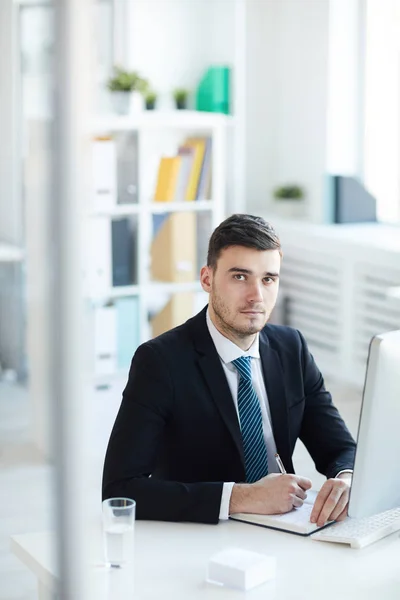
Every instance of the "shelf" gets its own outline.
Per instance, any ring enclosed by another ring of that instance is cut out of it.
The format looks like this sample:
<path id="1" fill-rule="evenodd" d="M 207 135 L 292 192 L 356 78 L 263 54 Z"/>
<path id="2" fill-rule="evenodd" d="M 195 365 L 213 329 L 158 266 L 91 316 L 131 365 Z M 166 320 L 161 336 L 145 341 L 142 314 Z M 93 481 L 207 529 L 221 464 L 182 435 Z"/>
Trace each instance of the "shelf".
<path id="1" fill-rule="evenodd" d="M 10 244 L 0 243 L 0 263 L 22 262 L 24 255 L 23 250 L 16 246 Z"/>
<path id="2" fill-rule="evenodd" d="M 205 129 L 205 130 L 232 125 L 234 120 L 232 116 L 219 113 L 210 113 L 198 111 L 183 110 L 163 111 L 154 110 L 156 111 L 144 111 L 135 115 L 122 116 L 112 115 L 97 118 L 92 124 L 91 133 L 95 135 L 107 132 L 113 132 L 134 130 L 167 128 L 182 129 Z"/>
<path id="3" fill-rule="evenodd" d="M 150 212 L 156 214 L 168 212 L 196 212 L 209 211 L 213 210 L 214 204 L 211 200 L 205 200 L 204 201 L 168 202 L 155 202 L 135 204 L 118 205 L 109 209 L 101 210 L 93 210 L 90 214 L 90 216 L 102 216 L 115 217 L 133 215 Z"/>
<path id="4" fill-rule="evenodd" d="M 106 300 L 116 298 L 124 297 L 135 296 L 139 295 L 139 289 L 140 289 L 138 285 L 131 285 L 129 286 L 117 286 L 106 289 L 102 291 L 89 296 L 90 300 L 95 301 Z"/>
<path id="5" fill-rule="evenodd" d="M 176 282 L 150 282 L 145 285 L 120 286 L 108 288 L 102 292 L 97 293 L 90 296 L 90 300 L 94 302 L 99 301 L 131 296 L 145 295 L 149 293 L 170 293 L 191 292 L 189 291 L 197 292 L 202 290 L 201 285 L 199 281 L 194 281 L 190 282 L 184 282 L 180 283 Z"/>
<path id="6" fill-rule="evenodd" d="M 178 212 L 193 212 L 208 211 L 213 209 L 213 202 L 208 200 L 202 201 L 173 202 L 164 202 L 152 203 L 149 205 L 151 213 Z"/>
<path id="7" fill-rule="evenodd" d="M 173 282 L 151 282 L 143 287 L 144 292 L 171 293 L 189 292 L 191 291 L 196 292 L 202 290 L 201 285 L 199 281 L 192 282 L 185 282 L 181 283 Z"/>
<path id="8" fill-rule="evenodd" d="M 134 215 L 138 214 L 143 211 L 143 205 L 137 204 L 126 204 L 124 205 L 117 205 L 108 209 L 92 210 L 89 214 L 90 217 L 98 217 L 102 216 L 111 217 L 115 216 L 117 217 L 121 216 Z"/>

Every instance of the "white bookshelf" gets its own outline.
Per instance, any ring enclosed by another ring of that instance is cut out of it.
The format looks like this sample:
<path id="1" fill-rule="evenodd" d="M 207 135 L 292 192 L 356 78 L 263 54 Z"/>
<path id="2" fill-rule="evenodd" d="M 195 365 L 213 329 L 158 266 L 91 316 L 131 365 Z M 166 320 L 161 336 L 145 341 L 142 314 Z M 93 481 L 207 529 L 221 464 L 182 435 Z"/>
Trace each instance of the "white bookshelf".
<path id="1" fill-rule="evenodd" d="M 202 292 L 198 279 L 183 283 L 152 281 L 150 275 L 150 253 L 153 230 L 153 215 L 178 212 L 188 212 L 207 214 L 209 219 L 210 233 L 223 219 L 226 213 L 228 136 L 229 130 L 234 126 L 234 119 L 227 115 L 186 110 L 162 111 L 142 111 L 136 115 L 127 117 L 113 116 L 99 118 L 94 121 L 91 133 L 93 137 L 111 136 L 116 133 L 137 132 L 138 138 L 138 183 L 139 187 L 138 202 L 130 204 L 116 204 L 104 209 L 98 209 L 92 205 L 87 214 L 87 219 L 107 219 L 111 220 L 132 216 L 136 218 L 137 237 L 136 268 L 137 280 L 134 285 L 109 287 L 88 293 L 93 306 L 105 305 L 119 298 L 134 297 L 138 298 L 139 324 L 139 343 L 146 341 L 151 335 L 148 319 L 149 312 L 154 306 L 154 300 L 167 299 L 170 295 L 183 292 Z M 159 159 L 162 155 L 176 154 L 179 145 L 186 136 L 210 136 L 212 143 L 212 177 L 211 198 L 207 200 L 179 202 L 156 202 L 152 200 L 155 189 Z M 136 348 L 132 346 L 132 355 Z M 142 184 L 146 180 L 148 185 Z"/>
<path id="2" fill-rule="evenodd" d="M 213 211 L 213 201 L 209 200 L 190 202 L 152 202 L 151 200 L 129 205 L 118 205 L 112 208 L 105 210 L 94 210 L 88 215 L 93 217 L 97 216 L 120 217 L 140 214 L 149 212 L 153 214 L 158 214 L 168 212 L 194 212 Z"/>
<path id="3" fill-rule="evenodd" d="M 106 289 L 103 291 L 89 297 L 94 302 L 103 302 L 117 298 L 135 296 L 140 296 L 153 293 L 160 294 L 167 294 L 187 292 L 198 292 L 202 289 L 199 281 L 175 283 L 176 282 L 163 282 L 153 281 L 145 285 L 117 286 Z"/>
<path id="4" fill-rule="evenodd" d="M 102 134 L 106 131 L 120 132 L 140 130 L 169 129 L 187 130 L 194 129 L 208 130 L 220 127 L 232 126 L 234 123 L 234 116 L 228 115 L 188 110 L 158 110 L 148 111 L 144 110 L 132 116 L 118 116 L 100 117 L 94 120 L 91 129 L 91 133 L 98 134 Z"/>

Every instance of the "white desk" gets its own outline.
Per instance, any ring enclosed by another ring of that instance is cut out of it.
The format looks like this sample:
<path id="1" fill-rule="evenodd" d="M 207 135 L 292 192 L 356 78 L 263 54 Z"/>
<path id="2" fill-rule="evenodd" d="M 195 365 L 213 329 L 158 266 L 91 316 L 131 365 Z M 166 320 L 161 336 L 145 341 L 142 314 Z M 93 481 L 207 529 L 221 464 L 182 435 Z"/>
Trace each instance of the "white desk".
<path id="1" fill-rule="evenodd" d="M 362 550 L 353 550 L 346 546 L 317 542 L 291 534 L 230 521 L 214 526 L 138 521 L 136 526 L 134 583 L 128 571 L 91 567 L 92 590 L 87 600 L 114 600 L 136 598 L 143 600 L 157 599 L 186 600 L 218 600 L 247 598 L 269 600 L 362 600 L 400 600 L 400 538 L 398 532 Z M 212 585 L 205 581 L 206 566 L 210 555 L 230 545 L 277 556 L 277 576 L 275 581 L 265 584 L 246 593 Z M 12 550 L 38 578 L 40 600 L 55 600 L 56 578 L 52 561 L 51 545 L 54 538 L 49 532 L 14 536 L 11 543 Z M 92 542 L 96 550 L 96 559 L 101 560 L 102 550 L 100 526 L 96 525 Z"/>

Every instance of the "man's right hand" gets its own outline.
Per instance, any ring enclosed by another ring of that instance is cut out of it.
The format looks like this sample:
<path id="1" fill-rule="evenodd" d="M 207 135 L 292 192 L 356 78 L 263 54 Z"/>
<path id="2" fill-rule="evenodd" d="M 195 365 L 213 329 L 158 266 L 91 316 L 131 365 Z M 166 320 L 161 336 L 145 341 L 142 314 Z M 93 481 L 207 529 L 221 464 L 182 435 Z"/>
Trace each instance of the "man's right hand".
<path id="1" fill-rule="evenodd" d="M 305 491 L 311 488 L 312 483 L 309 479 L 291 474 L 271 474 L 252 484 L 235 484 L 233 487 L 230 501 L 229 514 L 239 513 L 272 514 L 282 514 L 288 512 L 294 507 L 301 507 L 307 495 Z"/>

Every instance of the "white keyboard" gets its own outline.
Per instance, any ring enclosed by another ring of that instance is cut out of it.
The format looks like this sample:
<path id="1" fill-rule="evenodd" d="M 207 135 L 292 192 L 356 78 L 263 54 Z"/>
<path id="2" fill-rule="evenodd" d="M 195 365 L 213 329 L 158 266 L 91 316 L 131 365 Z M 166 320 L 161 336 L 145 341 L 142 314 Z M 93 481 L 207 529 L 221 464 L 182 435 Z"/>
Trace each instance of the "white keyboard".
<path id="1" fill-rule="evenodd" d="M 345 521 L 331 525 L 325 529 L 317 532 L 311 536 L 314 541 L 325 541 L 349 544 L 353 548 L 361 548 L 379 540 L 384 537 L 400 530 L 400 508 L 395 508 L 373 516 L 359 519 L 355 519 L 348 517 Z"/>

